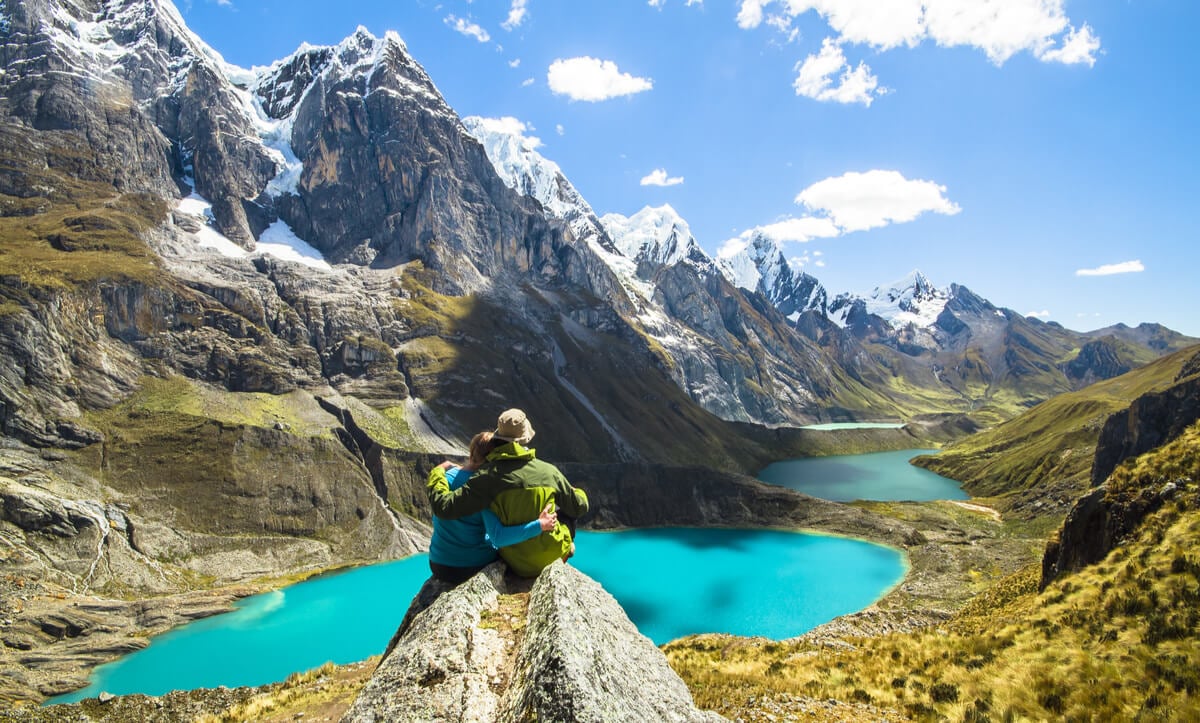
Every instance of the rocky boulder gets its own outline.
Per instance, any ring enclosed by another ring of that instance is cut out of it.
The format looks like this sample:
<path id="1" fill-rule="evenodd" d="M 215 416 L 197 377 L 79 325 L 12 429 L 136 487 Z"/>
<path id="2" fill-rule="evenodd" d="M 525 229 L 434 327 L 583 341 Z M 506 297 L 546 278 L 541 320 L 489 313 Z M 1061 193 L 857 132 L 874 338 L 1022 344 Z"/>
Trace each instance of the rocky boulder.
<path id="1" fill-rule="evenodd" d="M 721 721 L 722 716 L 697 709 L 685 684 L 669 666 L 663 653 L 636 629 L 617 602 L 600 585 L 567 564 L 555 562 L 532 583 L 504 576 L 502 564 L 492 565 L 461 586 L 447 590 L 433 579 L 424 586 L 378 668 L 342 721 L 348 723 L 406 720 L 439 721 L 665 721 Z"/>

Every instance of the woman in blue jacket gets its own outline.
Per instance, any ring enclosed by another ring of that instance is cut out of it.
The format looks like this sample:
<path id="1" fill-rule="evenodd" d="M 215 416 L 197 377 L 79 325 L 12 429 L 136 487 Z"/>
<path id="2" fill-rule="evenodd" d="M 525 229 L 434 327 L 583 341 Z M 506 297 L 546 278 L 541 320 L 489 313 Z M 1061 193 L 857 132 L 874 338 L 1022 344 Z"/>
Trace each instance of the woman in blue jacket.
<path id="1" fill-rule="evenodd" d="M 498 558 L 497 549 L 519 543 L 537 536 L 543 531 L 556 529 L 557 516 L 551 503 L 545 507 L 538 518 L 523 524 L 506 526 L 501 523 L 495 513 L 488 509 L 452 520 L 433 516 L 433 530 L 429 552 L 429 564 L 434 577 L 453 584 L 460 584 Z M 487 431 L 477 434 L 470 442 L 468 462 L 460 467 L 446 461 L 439 465 L 444 471 L 451 490 L 460 488 L 486 460 L 486 454 L 493 432 Z"/>

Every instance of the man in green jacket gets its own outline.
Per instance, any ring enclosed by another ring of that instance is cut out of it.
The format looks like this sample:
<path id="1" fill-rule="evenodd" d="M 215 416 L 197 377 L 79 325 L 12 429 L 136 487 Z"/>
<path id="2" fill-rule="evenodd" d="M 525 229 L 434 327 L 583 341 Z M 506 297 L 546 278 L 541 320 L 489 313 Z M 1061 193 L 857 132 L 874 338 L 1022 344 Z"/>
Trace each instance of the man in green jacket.
<path id="1" fill-rule="evenodd" d="M 504 525 L 521 524 L 537 518 L 547 503 L 554 502 L 560 518 L 554 529 L 526 541 L 500 549 L 499 553 L 514 573 L 526 577 L 533 577 L 555 560 L 569 558 L 574 548 L 572 533 L 560 517 L 578 518 L 589 510 L 588 498 L 584 492 L 573 487 L 556 467 L 535 457 L 535 450 L 525 447 L 535 433 L 524 412 L 518 409 L 510 409 L 501 414 L 484 464 L 465 485 L 455 490 L 450 490 L 443 466 L 435 467 L 430 473 L 427 486 L 429 499 L 434 514 L 445 519 L 454 519 L 490 508 Z"/>

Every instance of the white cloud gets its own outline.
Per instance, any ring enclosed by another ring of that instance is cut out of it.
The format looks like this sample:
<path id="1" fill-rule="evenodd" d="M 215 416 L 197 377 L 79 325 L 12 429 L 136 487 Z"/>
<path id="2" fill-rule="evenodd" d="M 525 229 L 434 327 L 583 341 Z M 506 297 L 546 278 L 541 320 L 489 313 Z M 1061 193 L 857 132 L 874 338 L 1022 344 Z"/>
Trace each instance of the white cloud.
<path id="1" fill-rule="evenodd" d="M 795 94 L 821 101 L 833 101 L 841 103 L 860 103 L 869 106 L 876 95 L 882 94 L 886 90 L 878 88 L 878 80 L 864 63 L 860 62 L 856 68 L 851 69 L 839 45 L 831 38 L 825 38 L 819 55 L 810 55 L 801 63 L 797 64 L 798 75 L 794 83 Z M 836 75 L 838 82 L 835 86 L 833 79 Z"/>
<path id="2" fill-rule="evenodd" d="M 506 20 L 501 23 L 501 27 L 508 31 L 511 31 L 522 24 L 527 13 L 527 0 L 512 0 L 511 8 Z"/>
<path id="3" fill-rule="evenodd" d="M 764 16 L 763 9 L 771 0 L 743 0 L 739 9 L 737 16 L 737 22 L 739 26 L 744 29 L 754 28 L 758 26 L 763 22 Z"/>
<path id="4" fill-rule="evenodd" d="M 762 226 L 752 229 L 750 233 L 757 231 L 780 242 L 806 242 L 816 238 L 834 238 L 842 233 L 830 219 L 822 217 L 806 216 L 798 218 L 793 218 Z"/>
<path id="5" fill-rule="evenodd" d="M 666 4 L 666 0 L 648 0 L 648 6 L 656 8 L 662 8 Z M 702 0 L 686 0 L 686 6 L 702 5 Z"/>
<path id="6" fill-rule="evenodd" d="M 994 64 L 1001 65 L 1017 52 L 1028 51 L 1044 62 L 1093 63 L 1100 44 L 1088 25 L 1075 31 L 1063 10 L 1064 0 L 857 0 L 742 0 L 737 16 L 738 25 L 747 30 L 765 23 L 789 26 L 795 18 L 809 11 L 817 12 L 838 35 L 836 41 L 868 45 L 883 50 L 904 46 L 913 47 L 926 39 L 944 47 L 969 46 L 982 50 Z"/>
<path id="7" fill-rule="evenodd" d="M 1146 269 L 1140 260 L 1133 260 L 1112 264 L 1102 265 L 1098 267 L 1090 269 L 1080 269 L 1075 272 L 1075 276 L 1103 276 L 1119 274 L 1141 272 Z"/>
<path id="8" fill-rule="evenodd" d="M 565 133 L 565 127 L 561 124 L 557 124 L 555 130 L 559 136 L 563 136 Z"/>
<path id="9" fill-rule="evenodd" d="M 481 43 L 487 43 L 490 39 L 490 35 L 482 27 L 477 24 L 451 14 L 444 19 L 444 22 L 453 29 L 463 35 L 474 38 Z"/>
<path id="10" fill-rule="evenodd" d="M 522 87 L 527 87 L 532 85 L 535 83 L 535 79 L 531 77 L 526 79 L 521 83 Z"/>
<path id="11" fill-rule="evenodd" d="M 1048 310 L 1044 310 L 1040 311 L 1030 311 L 1025 314 L 1026 317 L 1041 318 L 1049 318 L 1051 315 Z"/>
<path id="12" fill-rule="evenodd" d="M 549 66 L 547 78 L 549 86 L 554 93 L 567 96 L 572 100 L 581 100 L 594 102 L 650 90 L 653 86 L 652 80 L 620 72 L 615 62 L 585 56 L 567 59 L 557 59 Z"/>
<path id="13" fill-rule="evenodd" d="M 925 180 L 909 180 L 897 171 L 873 170 L 864 173 L 850 172 L 838 177 L 827 178 L 808 187 L 796 196 L 795 202 L 827 217 L 844 232 L 864 230 L 909 221 L 928 211 L 949 215 L 958 214 L 962 209 L 944 196 L 947 187 Z"/>
<path id="14" fill-rule="evenodd" d="M 655 170 L 640 180 L 640 185 L 645 186 L 651 185 L 654 186 L 672 186 L 682 184 L 684 180 L 683 176 L 673 177 L 669 177 L 665 169 L 660 168 Z"/>
<path id="15" fill-rule="evenodd" d="M 515 58 L 508 63 L 510 68 L 517 68 L 521 65 L 521 61 L 519 58 Z"/>
<path id="16" fill-rule="evenodd" d="M 1052 62 L 1056 61 L 1065 64 L 1073 64 L 1086 63 L 1090 67 L 1095 65 L 1095 56 L 1100 46 L 1100 40 L 1094 36 L 1090 27 L 1086 24 L 1079 30 L 1071 29 L 1063 41 L 1062 48 L 1054 48 L 1044 51 L 1039 57 L 1042 61 Z"/>

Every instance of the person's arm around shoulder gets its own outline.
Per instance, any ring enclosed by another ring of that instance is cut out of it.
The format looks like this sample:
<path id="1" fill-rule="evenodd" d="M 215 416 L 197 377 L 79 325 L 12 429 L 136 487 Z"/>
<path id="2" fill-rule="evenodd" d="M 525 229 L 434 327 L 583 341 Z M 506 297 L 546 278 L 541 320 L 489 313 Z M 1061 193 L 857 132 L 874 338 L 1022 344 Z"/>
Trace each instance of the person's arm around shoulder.
<path id="1" fill-rule="evenodd" d="M 589 509 L 589 499 L 584 491 L 571 485 L 562 473 L 555 468 L 555 477 L 558 488 L 557 501 L 562 512 L 576 519 L 584 515 Z"/>
<path id="2" fill-rule="evenodd" d="M 444 519 L 456 519 L 479 511 L 485 508 L 489 501 L 485 494 L 480 494 L 479 476 L 474 477 L 457 490 L 450 490 L 445 470 L 455 465 L 447 460 L 431 470 L 427 483 L 427 492 L 429 501 L 434 514 Z"/>
<path id="3" fill-rule="evenodd" d="M 486 530 L 486 535 L 491 545 L 497 549 L 517 544 L 537 536 L 542 532 L 554 529 L 557 521 L 557 515 L 552 510 L 552 505 L 548 504 L 542 511 L 539 518 L 523 524 L 506 526 L 502 524 L 496 514 L 489 509 L 485 509 L 482 514 Z"/>

